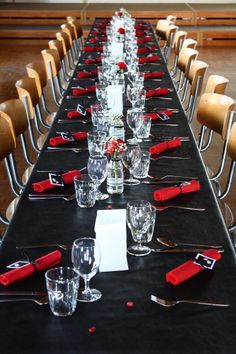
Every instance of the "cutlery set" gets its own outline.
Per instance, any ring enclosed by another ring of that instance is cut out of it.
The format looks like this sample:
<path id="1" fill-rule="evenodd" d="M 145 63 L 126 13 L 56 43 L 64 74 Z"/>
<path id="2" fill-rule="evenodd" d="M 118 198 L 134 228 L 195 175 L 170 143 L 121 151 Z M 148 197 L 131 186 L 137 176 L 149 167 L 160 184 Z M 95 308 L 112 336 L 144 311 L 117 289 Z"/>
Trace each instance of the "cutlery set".
<path id="1" fill-rule="evenodd" d="M 223 307 L 227 307 L 231 305 L 229 304 L 225 304 L 221 303 L 211 302 L 196 300 L 184 300 L 186 299 L 180 300 L 169 300 L 163 299 L 153 295 L 151 295 L 151 301 L 152 301 L 162 306 L 167 307 L 172 307 L 178 304 L 183 303 L 195 304 L 202 305 L 210 306 Z"/>

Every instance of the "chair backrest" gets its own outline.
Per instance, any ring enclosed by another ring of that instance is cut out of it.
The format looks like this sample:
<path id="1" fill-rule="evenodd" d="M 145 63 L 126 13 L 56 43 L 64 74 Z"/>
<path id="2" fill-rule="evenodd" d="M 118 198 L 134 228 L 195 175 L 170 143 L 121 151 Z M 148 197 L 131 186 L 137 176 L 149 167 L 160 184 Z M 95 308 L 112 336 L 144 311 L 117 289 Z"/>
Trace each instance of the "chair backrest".
<path id="1" fill-rule="evenodd" d="M 207 81 L 204 93 L 213 93 L 224 94 L 228 83 L 229 83 L 229 80 L 226 78 L 222 76 L 218 75 L 210 75 Z"/>
<path id="2" fill-rule="evenodd" d="M 160 38 L 166 39 L 166 32 L 169 26 L 173 24 L 168 20 L 159 20 L 157 23 L 156 28 L 156 33 L 160 36 L 162 37 Z"/>
<path id="3" fill-rule="evenodd" d="M 59 55 L 56 49 L 46 49 L 41 51 L 42 56 L 44 61 L 46 73 L 47 73 L 47 79 L 51 79 L 51 74 L 53 77 L 57 77 L 57 75 L 60 69 L 61 69 L 61 65 Z"/>
<path id="4" fill-rule="evenodd" d="M 173 15 L 168 15 L 166 18 L 166 20 L 172 22 L 174 25 L 176 23 L 177 17 Z"/>
<path id="5" fill-rule="evenodd" d="M 43 92 L 43 86 L 44 88 L 47 84 L 47 76 L 44 63 L 42 59 L 40 62 L 33 62 L 26 65 L 26 69 L 27 73 L 30 78 L 34 78 L 35 80 L 39 96 L 40 97 L 42 96 Z"/>
<path id="6" fill-rule="evenodd" d="M 178 62 L 177 65 L 180 70 L 185 73 L 185 76 L 189 76 L 188 75 L 192 61 L 196 59 L 199 53 L 199 52 L 194 49 L 188 48 L 182 48 L 179 54 Z"/>
<path id="7" fill-rule="evenodd" d="M 70 42 L 70 46 L 72 46 L 73 42 L 73 41 L 75 38 L 75 33 L 73 27 L 68 23 L 64 24 L 61 25 L 62 32 L 66 33 L 68 36 Z"/>
<path id="8" fill-rule="evenodd" d="M 172 44 L 174 40 L 174 37 L 178 29 L 178 26 L 172 25 L 171 25 L 167 28 L 166 33 L 166 45 L 167 47 L 171 46 L 172 48 Z"/>
<path id="9" fill-rule="evenodd" d="M 200 98 L 197 111 L 197 119 L 199 123 L 203 125 L 217 133 L 221 135 L 222 139 L 225 140 L 226 136 L 226 131 L 228 126 L 228 122 L 232 111 L 233 111 L 235 103 L 233 99 L 225 95 L 214 93 L 204 93 Z"/>
<path id="10" fill-rule="evenodd" d="M 39 97 L 36 82 L 34 78 L 31 78 L 27 76 L 25 76 L 18 80 L 15 84 L 20 100 L 24 103 L 25 97 L 27 100 L 27 102 L 29 110 L 30 118 L 33 119 L 34 117 L 34 108 L 39 102 Z"/>
<path id="11" fill-rule="evenodd" d="M 59 56 L 60 60 L 63 60 L 65 56 L 64 53 L 62 41 L 60 41 L 56 39 L 55 40 L 51 40 L 48 42 L 49 48 L 50 49 L 56 50 Z"/>
<path id="12" fill-rule="evenodd" d="M 20 99 L 10 99 L 0 104 L 0 116 L 6 120 L 7 120 L 9 125 L 13 127 L 11 128 L 13 129 L 16 136 L 17 137 L 28 129 L 28 125 L 27 118 L 24 106 Z"/>
<path id="13" fill-rule="evenodd" d="M 206 71 L 208 67 L 208 64 L 202 61 L 196 60 L 191 63 L 189 72 L 188 77 L 187 77 L 191 85 L 190 92 L 193 97 L 196 92 L 197 92 L 197 96 L 200 96 L 201 94 L 203 82 Z M 196 91 L 197 88 L 198 90 Z M 197 87 L 198 84 L 198 88 Z"/>
<path id="14" fill-rule="evenodd" d="M 236 122 L 234 122 L 231 128 L 231 129 L 228 142 L 227 149 L 227 153 L 230 158 L 234 161 L 236 161 Z"/>
<path id="15" fill-rule="evenodd" d="M 179 53 L 182 47 L 183 43 L 187 36 L 187 32 L 183 31 L 177 31 L 174 38 L 174 51 L 176 55 L 179 55 Z"/>
<path id="16" fill-rule="evenodd" d="M 0 142 L 1 140 L 0 149 L 0 161 L 1 161 L 10 154 L 12 153 L 16 146 L 16 138 L 14 132 L 13 125 L 8 123 L 10 122 L 3 116 L 1 112 L 0 113 Z"/>
<path id="17" fill-rule="evenodd" d="M 69 36 L 64 32 L 57 32 L 56 35 L 57 40 L 61 41 L 62 42 L 63 52 L 64 50 L 64 55 L 68 54 L 67 53 L 71 48 L 70 39 L 69 41 Z"/>
<path id="18" fill-rule="evenodd" d="M 79 21 L 76 17 L 71 16 L 67 16 L 66 21 L 67 19 L 67 21 L 72 27 L 74 31 L 75 37 L 77 39 L 82 37 L 83 35 L 83 30 Z"/>
<path id="19" fill-rule="evenodd" d="M 197 41 L 190 38 L 186 38 L 183 42 L 182 46 L 182 50 L 183 49 L 187 48 L 196 49 L 197 43 Z"/>

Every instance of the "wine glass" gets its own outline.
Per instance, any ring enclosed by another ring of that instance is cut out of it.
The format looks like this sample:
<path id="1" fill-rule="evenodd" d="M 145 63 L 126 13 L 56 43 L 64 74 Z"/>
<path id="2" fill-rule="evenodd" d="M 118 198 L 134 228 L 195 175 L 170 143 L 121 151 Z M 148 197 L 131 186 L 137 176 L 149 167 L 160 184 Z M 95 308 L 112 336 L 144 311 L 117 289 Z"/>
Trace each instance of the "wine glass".
<path id="1" fill-rule="evenodd" d="M 85 289 L 79 290 L 77 297 L 78 301 L 87 302 L 92 302 L 100 299 L 102 295 L 100 291 L 96 289 L 90 289 L 89 280 L 97 273 L 100 263 L 100 259 L 101 257 L 99 245 L 97 240 L 92 238 L 80 238 L 82 239 L 77 239 L 73 242 L 72 253 L 71 258 L 72 256 L 72 262 L 75 269 L 84 280 L 85 284 Z"/>
<path id="2" fill-rule="evenodd" d="M 98 180 L 98 187 L 97 191 L 96 200 L 104 200 L 110 197 L 108 194 L 103 194 L 99 189 L 99 187 L 104 180 L 106 179 L 107 175 L 107 166 L 108 162 L 106 156 L 96 156 L 92 157 L 90 156 L 88 160 L 87 167 L 88 173 L 93 180 L 93 176 L 97 176 Z"/>
<path id="3" fill-rule="evenodd" d="M 131 102 L 132 106 L 133 107 L 134 107 L 139 98 L 140 94 L 141 94 L 142 88 L 133 86 L 128 84 L 127 87 L 127 96 L 129 101 Z"/>
<path id="4" fill-rule="evenodd" d="M 124 182 L 125 185 L 136 185 L 140 184 L 140 181 L 136 179 L 133 178 L 133 169 L 137 166 L 141 159 L 142 153 L 140 146 L 137 144 L 127 144 L 127 146 L 126 150 L 122 152 L 121 158 L 124 165 L 129 171 L 129 179 L 125 179 Z"/>
<path id="5" fill-rule="evenodd" d="M 130 201 L 127 205 L 126 212 L 126 216 L 127 224 L 131 231 L 132 237 L 136 244 L 129 247 L 127 251 L 130 255 L 139 256 L 145 256 L 151 252 L 150 248 L 142 244 L 143 243 L 150 242 L 152 238 L 154 227 L 156 214 L 156 210 L 148 201 L 142 200 L 136 200 L 134 201 Z"/>
<path id="6" fill-rule="evenodd" d="M 142 109 L 138 108 L 127 109 L 127 113 L 126 120 L 127 118 L 127 123 L 129 127 L 133 132 L 133 138 L 128 140 L 129 143 L 137 143 L 136 134 L 137 131 L 141 126 L 143 122 L 143 114 Z"/>

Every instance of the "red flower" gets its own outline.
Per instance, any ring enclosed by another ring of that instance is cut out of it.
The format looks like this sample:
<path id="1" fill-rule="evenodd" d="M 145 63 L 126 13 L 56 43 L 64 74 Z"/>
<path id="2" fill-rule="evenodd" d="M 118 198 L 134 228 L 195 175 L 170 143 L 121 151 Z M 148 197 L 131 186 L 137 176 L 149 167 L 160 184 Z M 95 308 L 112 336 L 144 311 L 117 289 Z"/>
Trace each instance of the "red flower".
<path id="1" fill-rule="evenodd" d="M 116 31 L 120 34 L 124 34 L 125 33 L 125 29 L 124 28 L 120 28 Z"/>
<path id="2" fill-rule="evenodd" d="M 126 144 L 125 143 L 122 139 L 115 137 L 114 137 L 107 141 L 106 146 L 106 152 L 107 154 L 115 157 L 122 153 L 126 148 Z"/>
<path id="3" fill-rule="evenodd" d="M 117 65 L 118 66 L 120 70 L 125 70 L 127 67 L 125 63 L 123 62 L 118 62 Z"/>
<path id="4" fill-rule="evenodd" d="M 133 308 L 135 305 L 133 301 L 128 301 L 126 304 L 127 307 L 129 308 Z"/>
<path id="5" fill-rule="evenodd" d="M 89 328 L 89 333 L 95 333 L 96 332 L 96 328 L 97 327 L 93 326 Z"/>
<path id="6" fill-rule="evenodd" d="M 120 10 L 117 14 L 120 18 L 123 14 Z"/>

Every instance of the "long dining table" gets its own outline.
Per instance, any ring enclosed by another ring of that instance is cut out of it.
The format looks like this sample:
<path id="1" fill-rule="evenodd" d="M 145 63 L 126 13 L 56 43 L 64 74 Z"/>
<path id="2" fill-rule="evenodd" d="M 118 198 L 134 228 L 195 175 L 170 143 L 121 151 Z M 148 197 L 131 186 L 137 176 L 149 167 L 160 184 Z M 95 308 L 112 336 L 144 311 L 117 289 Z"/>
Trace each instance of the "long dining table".
<path id="1" fill-rule="evenodd" d="M 155 53 L 160 58 L 153 64 L 140 65 L 140 71 L 163 71 L 164 75 L 160 81 L 145 79 L 145 89 L 151 89 L 164 86 L 172 90 L 165 96 L 171 100 L 154 97 L 146 101 L 145 108 L 150 112 L 159 107 L 161 111 L 167 108 L 178 110 L 167 120 L 158 120 L 152 124 L 151 132 L 163 140 L 173 137 L 186 136 L 189 140 L 182 143 L 181 147 L 165 152 L 164 155 L 190 157 L 186 160 L 159 159 L 150 163 L 150 174 L 160 176 L 171 175 L 192 176 L 200 181 L 200 190 L 195 193 L 180 195 L 173 200 L 160 203 L 164 206 L 172 204 L 189 207 L 206 209 L 202 211 L 197 211 L 172 208 L 157 212 L 157 216 L 151 248 L 163 247 L 157 241 L 157 236 L 164 236 L 176 242 L 185 242 L 222 245 L 224 249 L 221 260 L 217 262 L 213 270 L 205 270 L 188 280 L 176 286 L 166 282 L 165 276 L 168 271 L 195 257 L 195 253 L 152 253 L 143 257 L 127 256 L 129 269 L 126 271 L 100 272 L 91 280 L 91 284 L 102 292 L 102 299 L 92 303 L 78 303 L 75 313 L 71 316 L 65 318 L 53 316 L 48 305 L 40 306 L 32 302 L 0 303 L 0 324 L 1 353 L 55 353 L 118 354 L 125 353 L 208 354 L 212 353 L 234 354 L 236 350 L 235 334 L 236 330 L 236 286 L 235 253 L 191 129 L 164 60 L 156 37 L 151 25 L 146 23 L 152 38 L 152 43 L 139 46 L 155 45 Z M 18 249 L 17 246 L 23 246 L 41 244 L 72 244 L 74 239 L 87 236 L 95 237 L 94 226 L 98 210 L 125 209 L 129 200 L 144 199 L 156 204 L 153 198 L 153 191 L 173 184 L 141 184 L 137 186 L 125 186 L 123 195 L 110 195 L 107 200 L 97 201 L 93 208 L 83 209 L 78 207 L 76 200 L 67 201 L 62 199 L 42 200 L 30 200 L 29 195 L 32 191 L 32 183 L 48 178 L 48 171 L 64 171 L 85 168 L 88 158 L 88 150 L 77 153 L 71 150 L 59 151 L 48 150 L 49 138 L 57 135 L 57 132 L 89 131 L 93 129 L 92 124 L 84 124 L 79 119 L 67 120 L 68 110 L 76 110 L 78 104 L 88 107 L 96 101 L 96 96 L 90 98 L 82 96 L 72 97 L 73 87 L 86 87 L 94 85 L 94 80 L 77 78 L 78 72 L 96 70 L 98 64 L 85 64 L 85 59 L 99 57 L 101 53 L 83 51 L 43 148 L 40 153 L 31 176 L 18 204 L 16 211 L 6 232 L 0 250 L 0 273 L 7 272 L 7 266 L 17 261 L 27 259 L 31 261 L 59 248 L 55 246 L 32 249 Z M 46 291 L 44 272 L 36 272 L 32 276 L 8 286 L 0 285 L 0 302 L 4 292 Z M 192 304 L 182 304 L 169 308 L 158 305 L 150 300 L 151 294 L 168 299 L 194 299 L 227 303 L 231 306 L 225 308 Z M 71 251 L 59 249 L 62 253 L 62 265 L 71 266 Z M 139 143 L 144 150 L 158 142 L 148 141 Z M 85 46 L 97 46 L 88 40 L 95 37 L 90 31 Z M 63 193 L 73 193 L 73 185 L 63 187 Z M 127 246 L 133 242 L 130 232 L 127 228 Z M 124 96 L 124 115 L 130 104 Z M 103 23 L 99 18 L 94 24 L 92 29 Z M 85 147 L 87 142 L 80 142 L 74 147 Z M 57 187 L 52 193 L 61 193 L 61 187 Z M 126 136 L 130 135 L 130 131 L 126 126 Z M 101 188 L 106 191 L 106 181 Z M 97 331 L 90 331 L 90 327 L 95 327 Z M 144 57 L 148 54 L 140 54 Z"/>

